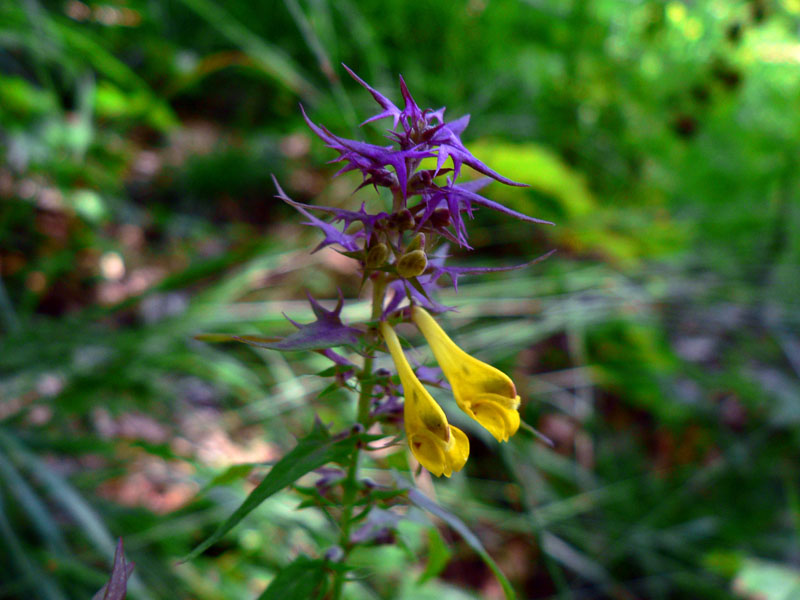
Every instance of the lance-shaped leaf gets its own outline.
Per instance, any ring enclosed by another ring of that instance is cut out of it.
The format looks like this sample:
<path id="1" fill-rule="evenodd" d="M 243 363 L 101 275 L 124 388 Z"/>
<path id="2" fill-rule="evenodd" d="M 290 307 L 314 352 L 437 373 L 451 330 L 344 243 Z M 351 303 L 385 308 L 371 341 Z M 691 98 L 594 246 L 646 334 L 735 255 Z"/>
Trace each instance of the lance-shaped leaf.
<path id="1" fill-rule="evenodd" d="M 93 596 L 92 600 L 124 600 L 127 592 L 127 582 L 134 568 L 134 564 L 126 562 L 123 545 L 122 538 L 120 538 L 115 552 L 111 575 L 109 581 Z"/>
<path id="2" fill-rule="evenodd" d="M 199 555 L 223 537 L 245 517 L 267 499 L 279 491 L 292 484 L 304 475 L 330 462 L 341 463 L 350 455 L 357 443 L 368 441 L 376 437 L 363 434 L 344 437 L 330 435 L 326 428 L 317 420 L 311 434 L 300 440 L 294 448 L 275 464 L 267 475 L 230 517 L 223 522 L 212 535 L 194 549 L 182 560 L 187 561 Z"/>
<path id="3" fill-rule="evenodd" d="M 497 564 L 487 552 L 478 538 L 465 524 L 461 519 L 436 503 L 402 478 L 396 475 L 398 482 L 408 488 L 407 493 L 408 499 L 415 505 L 441 519 L 460 535 L 464 540 L 480 557 L 492 571 L 498 580 L 504 592 L 506 600 L 516 600 L 516 595 L 510 583 Z"/>
<path id="4" fill-rule="evenodd" d="M 314 560 L 304 556 L 300 556 L 278 573 L 263 593 L 259 596 L 258 600 L 277 600 L 294 599 L 315 600 L 325 598 L 328 586 L 327 570 L 332 566 L 328 561 L 318 559 Z"/>
<path id="5" fill-rule="evenodd" d="M 311 323 L 302 325 L 286 317 L 299 330 L 277 342 L 267 343 L 255 340 L 251 337 L 237 337 L 238 340 L 254 346 L 281 351 L 300 351 L 319 350 L 343 345 L 356 346 L 360 332 L 358 329 L 345 325 L 341 320 L 340 315 L 343 305 L 343 297 L 340 290 L 339 299 L 335 308 L 329 311 L 322 307 L 309 293 L 307 296 L 317 320 Z"/>

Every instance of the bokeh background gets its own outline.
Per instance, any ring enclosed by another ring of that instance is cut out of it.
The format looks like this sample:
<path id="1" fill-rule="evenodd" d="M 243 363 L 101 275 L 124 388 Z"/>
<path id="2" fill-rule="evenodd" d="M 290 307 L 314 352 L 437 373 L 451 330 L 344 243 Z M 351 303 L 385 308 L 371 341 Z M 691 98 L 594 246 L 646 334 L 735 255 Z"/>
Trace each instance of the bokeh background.
<path id="1" fill-rule="evenodd" d="M 327 382 L 312 375 L 327 366 L 320 355 L 274 353 L 193 339 L 200 333 L 283 335 L 291 329 L 281 312 L 301 322 L 309 318 L 305 289 L 324 300 L 343 290 L 350 320 L 365 316 L 353 263 L 329 249 L 309 256 L 319 237 L 274 197 L 273 172 L 295 200 L 346 207 L 374 195 L 369 189 L 351 197 L 357 179 L 331 179 L 333 153 L 309 134 L 297 105 L 338 134 L 379 142 L 382 125 L 357 127 L 375 109 L 372 98 L 338 66 L 344 62 L 398 103 L 397 74 L 402 73 L 420 106 L 448 106 L 448 116 L 473 115 L 464 140 L 477 157 L 530 189 L 490 186 L 486 195 L 522 212 L 557 222 L 557 228 L 535 227 L 481 211 L 469 225 L 475 253 L 454 252 L 460 264 L 514 264 L 556 248 L 552 258 L 523 271 L 465 278 L 442 298 L 460 308 L 444 321 L 461 345 L 512 374 L 523 397 L 523 418 L 555 441 L 553 449 L 522 433 L 502 447 L 456 417 L 474 440 L 465 472 L 427 489 L 469 524 L 524 598 L 711 599 L 800 599 L 800 205 L 800 0 L 493 0 L 423 1 L 5 0 L 0 10 L 0 598 L 88 599 L 106 580 L 115 538 L 121 534 L 136 568 L 131 599 L 235 599 L 256 597 L 278 569 L 300 553 L 315 554 L 336 538 L 321 516 L 288 491 L 269 501 L 211 550 L 188 564 L 176 562 L 227 516 L 274 460 L 310 429 L 314 414 L 340 427 L 353 418 L 353 400 L 340 392 L 320 394 Z M 500 598 L 500 587 L 474 553 L 443 523 L 434 532 L 412 520 L 402 525 L 395 544 L 353 556 L 364 567 L 351 598 Z M 392 465 L 378 458 L 366 470 L 377 478 Z"/>

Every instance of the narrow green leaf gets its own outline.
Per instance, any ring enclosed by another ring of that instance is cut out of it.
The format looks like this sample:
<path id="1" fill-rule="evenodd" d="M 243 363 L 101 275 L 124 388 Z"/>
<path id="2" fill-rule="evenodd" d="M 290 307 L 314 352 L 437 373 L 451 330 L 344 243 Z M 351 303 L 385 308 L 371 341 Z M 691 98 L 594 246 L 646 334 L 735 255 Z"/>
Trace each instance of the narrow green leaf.
<path id="1" fill-rule="evenodd" d="M 322 560 L 314 560 L 301 556 L 279 572 L 264 592 L 259 596 L 258 600 L 281 600 L 293 598 L 313 600 L 323 598 L 327 590 L 327 573 L 325 568 L 326 562 Z"/>
<path id="2" fill-rule="evenodd" d="M 274 337 L 268 337 L 251 335 L 241 336 L 235 334 L 215 333 L 206 333 L 193 336 L 195 340 L 202 341 L 209 343 L 237 342 L 241 341 L 250 342 L 272 343 L 278 341 L 282 338 Z"/>
<path id="3" fill-rule="evenodd" d="M 339 365 L 334 365 L 316 373 L 316 377 L 332 377 L 336 375 L 339 371 Z"/>
<path id="4" fill-rule="evenodd" d="M 32 523 L 50 550 L 54 550 L 63 555 L 69 552 L 58 525 L 45 505 L 42 499 L 38 496 L 10 462 L 5 458 L 4 454 L 0 454 L 0 474 L 17 500 L 17 505 L 28 514 Z"/>
<path id="5" fill-rule="evenodd" d="M 260 347 L 266 347 L 266 345 L 273 344 L 281 341 L 284 338 L 276 337 L 269 337 L 253 335 L 245 335 L 241 336 L 235 335 L 237 336 L 232 336 L 233 340 L 249 344 Z"/>
<path id="6" fill-rule="evenodd" d="M 318 93 L 314 86 L 306 78 L 301 71 L 299 66 L 277 46 L 270 44 L 247 27 L 224 8 L 224 3 L 218 3 L 207 0 L 182 0 L 185 5 L 215 28 L 232 43 L 236 45 L 249 56 L 267 73 L 289 89 L 310 99 L 314 98 Z"/>
<path id="7" fill-rule="evenodd" d="M 203 491 L 204 492 L 214 487 L 226 485 L 245 478 L 251 473 L 256 466 L 259 466 L 258 463 L 243 463 L 230 466 L 221 473 L 215 476 L 209 483 L 204 486 Z"/>
<path id="8" fill-rule="evenodd" d="M 452 554 L 438 530 L 434 527 L 428 529 L 428 557 L 425 569 L 416 582 L 422 584 L 438 575 L 446 566 Z"/>
<path id="9" fill-rule="evenodd" d="M 106 526 L 94 509 L 77 491 L 70 483 L 35 455 L 20 444 L 15 438 L 4 431 L 0 430 L 0 441 L 12 459 L 21 464 L 37 479 L 44 485 L 53 501 L 58 503 L 73 519 L 92 543 L 94 547 L 107 556 L 112 557 L 114 550 L 114 541 Z"/>
<path id="10" fill-rule="evenodd" d="M 318 393 L 317 398 L 320 399 L 324 398 L 340 389 L 341 389 L 341 385 L 337 382 L 333 382 L 325 387 L 322 391 Z"/>
<path id="11" fill-rule="evenodd" d="M 416 277 L 408 279 L 414 289 L 420 293 L 424 297 L 429 300 L 430 299 L 426 291 L 422 286 Z"/>
<path id="12" fill-rule="evenodd" d="M 27 589 L 38 592 L 43 600 L 66 600 L 66 597 L 62 591 L 33 558 L 28 555 L 21 541 L 16 534 L 5 514 L 2 495 L 0 495 L 0 539 L 8 549 L 10 555 L 24 578 L 24 584 Z"/>
<path id="13" fill-rule="evenodd" d="M 0 444 L 4 447 L 12 461 L 21 465 L 45 487 L 51 499 L 60 506 L 69 514 L 96 549 L 110 558 L 114 552 L 114 541 L 106 525 L 91 505 L 69 482 L 21 444 L 12 434 L 0 429 Z M 143 599 L 148 600 L 153 597 L 134 574 L 129 581 L 129 589 Z"/>
<path id="14" fill-rule="evenodd" d="M 342 462 L 350 453 L 356 444 L 364 436 L 332 437 L 322 425 L 317 423 L 311 433 L 300 441 L 292 450 L 276 463 L 267 475 L 228 519 L 221 524 L 213 534 L 188 554 L 182 562 L 187 561 L 199 555 L 219 540 L 245 517 L 268 498 L 309 472 L 330 462 Z"/>
<path id="15" fill-rule="evenodd" d="M 414 504 L 440 518 L 461 535 L 465 541 L 480 557 L 492 571 L 498 580 L 505 594 L 506 600 L 516 600 L 516 595 L 509 581 L 482 545 L 480 541 L 463 522 L 456 516 L 440 506 L 416 489 L 410 488 L 407 492 L 409 500 Z"/>

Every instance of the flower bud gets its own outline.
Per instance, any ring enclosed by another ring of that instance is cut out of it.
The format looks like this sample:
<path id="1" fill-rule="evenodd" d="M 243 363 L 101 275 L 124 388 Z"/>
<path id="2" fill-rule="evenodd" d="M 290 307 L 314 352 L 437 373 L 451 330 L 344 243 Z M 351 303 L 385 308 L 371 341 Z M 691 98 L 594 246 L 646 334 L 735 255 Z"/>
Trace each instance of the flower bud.
<path id="1" fill-rule="evenodd" d="M 438 228 L 447 227 L 450 223 L 450 211 L 446 208 L 438 208 L 431 214 L 430 220 L 433 226 Z"/>
<path id="2" fill-rule="evenodd" d="M 423 233 L 419 233 L 412 239 L 407 248 L 407 251 L 417 250 L 420 249 L 424 249 L 426 240 L 425 241 L 425 236 Z"/>
<path id="3" fill-rule="evenodd" d="M 400 231 L 411 229 L 415 226 L 415 221 L 411 212 L 407 209 L 403 209 L 391 215 L 390 218 L 392 226 Z"/>
<path id="4" fill-rule="evenodd" d="M 370 248 L 367 255 L 365 264 L 367 268 L 374 269 L 383 265 L 389 257 L 389 249 L 385 243 L 377 243 Z"/>
<path id="5" fill-rule="evenodd" d="M 422 274 L 427 267 L 427 257 L 424 251 L 418 249 L 407 253 L 400 257 L 396 265 L 397 272 L 401 277 L 408 278 L 415 277 Z"/>

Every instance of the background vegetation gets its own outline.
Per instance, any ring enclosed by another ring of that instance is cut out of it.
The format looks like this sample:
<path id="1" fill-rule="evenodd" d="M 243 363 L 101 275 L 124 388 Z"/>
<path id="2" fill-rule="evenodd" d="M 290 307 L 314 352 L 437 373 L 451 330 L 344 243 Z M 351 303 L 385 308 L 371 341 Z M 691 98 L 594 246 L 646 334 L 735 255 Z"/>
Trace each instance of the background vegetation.
<path id="1" fill-rule="evenodd" d="M 325 521 L 290 491 L 273 498 L 200 558 L 175 564 L 221 522 L 318 413 L 324 422 L 348 423 L 355 403 L 340 393 L 325 395 L 313 374 L 327 365 L 318 355 L 287 355 L 192 339 L 199 332 L 281 335 L 290 330 L 281 313 L 307 321 L 306 288 L 320 298 L 356 297 L 359 279 L 347 260 L 328 250 L 309 256 L 317 236 L 273 196 L 272 172 L 297 200 L 336 205 L 352 203 L 353 178 L 330 181 L 332 153 L 310 134 L 299 116 L 298 101 L 335 132 L 380 140 L 381 126 L 355 131 L 373 99 L 342 73 L 341 61 L 397 101 L 396 75 L 401 72 L 422 106 L 447 106 L 450 118 L 472 113 L 466 140 L 476 156 L 531 189 L 490 187 L 487 196 L 559 226 L 532 228 L 482 211 L 470 225 L 475 254 L 460 261 L 509 265 L 557 248 L 556 256 L 528 270 L 463 279 L 447 326 L 462 345 L 512 373 L 523 398 L 523 418 L 556 441 L 553 450 L 522 434 L 504 446 L 475 438 L 466 471 L 426 489 L 470 525 L 523 598 L 800 598 L 800 234 L 798 159 L 800 155 L 800 3 L 796 0 L 658 0 L 278 1 L 13 0 L 0 3 L 0 563 L 0 598 L 89 598 L 106 580 L 116 536 L 122 536 L 136 569 L 129 596 L 136 599 L 255 599 L 281 567 L 333 540 Z M 502 590 L 478 557 L 443 521 L 433 530 L 410 518 L 395 533 L 396 542 L 353 557 L 363 568 L 352 598 L 499 598 Z M 404 465 L 402 454 L 375 464 L 374 477 Z M 363 316 L 365 305 L 355 302 L 347 316 Z"/>

